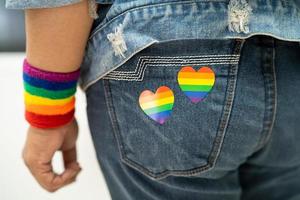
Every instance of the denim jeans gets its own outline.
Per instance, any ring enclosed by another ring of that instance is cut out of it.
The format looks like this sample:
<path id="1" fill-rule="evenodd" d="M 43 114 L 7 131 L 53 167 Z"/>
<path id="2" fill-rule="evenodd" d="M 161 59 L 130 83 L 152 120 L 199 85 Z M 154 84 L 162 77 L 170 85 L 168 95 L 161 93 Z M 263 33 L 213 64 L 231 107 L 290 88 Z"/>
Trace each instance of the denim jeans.
<path id="1" fill-rule="evenodd" d="M 138 53 L 118 68 L 111 72 L 87 89 L 87 110 L 90 128 L 101 169 L 104 175 L 113 200 L 194 200 L 198 199 L 211 200 L 295 200 L 300 199 L 300 135 L 298 129 L 300 121 L 300 47 L 299 43 L 283 41 L 267 36 L 256 36 L 243 40 L 236 39 L 212 40 L 176 40 L 154 44 Z M 207 65 L 214 73 L 215 79 L 213 87 L 201 102 L 193 103 L 182 89 L 177 79 L 178 73 L 185 66 L 191 66 L 196 71 Z M 174 102 L 167 120 L 162 124 L 158 123 L 145 113 L 138 102 L 142 91 L 150 90 L 154 93 L 160 86 L 166 86 L 174 93 Z"/>

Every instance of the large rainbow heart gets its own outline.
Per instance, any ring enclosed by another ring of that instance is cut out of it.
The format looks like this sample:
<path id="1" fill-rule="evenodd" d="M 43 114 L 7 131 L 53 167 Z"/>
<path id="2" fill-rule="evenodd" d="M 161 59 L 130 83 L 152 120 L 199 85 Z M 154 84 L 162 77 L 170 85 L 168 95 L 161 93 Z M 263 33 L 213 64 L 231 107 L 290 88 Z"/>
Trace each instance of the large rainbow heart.
<path id="1" fill-rule="evenodd" d="M 193 103 L 196 103 L 201 101 L 204 100 L 213 87 L 215 82 L 215 74 L 213 70 L 209 67 L 205 66 L 206 67 L 202 67 L 197 71 L 196 71 L 190 66 L 186 66 L 181 68 L 181 69 L 178 73 L 178 82 L 181 89 Z"/>
<path id="2" fill-rule="evenodd" d="M 170 117 L 172 110 L 174 102 L 174 95 L 171 89 L 166 86 L 162 86 L 157 89 L 155 93 L 149 90 L 144 90 L 140 95 L 139 99 L 139 103 L 141 108 L 145 113 L 147 115 L 152 119 L 161 124 L 162 124 Z"/>

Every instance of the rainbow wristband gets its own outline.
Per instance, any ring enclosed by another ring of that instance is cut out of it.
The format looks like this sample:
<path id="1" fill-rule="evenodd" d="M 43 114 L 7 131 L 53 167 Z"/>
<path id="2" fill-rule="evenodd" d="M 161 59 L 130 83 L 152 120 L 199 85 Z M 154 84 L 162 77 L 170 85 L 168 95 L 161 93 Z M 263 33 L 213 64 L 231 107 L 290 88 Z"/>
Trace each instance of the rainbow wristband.
<path id="1" fill-rule="evenodd" d="M 75 107 L 75 97 L 74 95 L 76 91 L 77 82 L 80 74 L 79 70 L 72 72 L 68 73 L 64 73 L 50 72 L 42 70 L 32 66 L 24 58 L 23 67 L 24 95 L 26 112 L 25 110 L 25 118 L 32 126 L 40 128 L 53 128 L 61 126 L 66 124 L 71 121 L 74 117 Z"/>

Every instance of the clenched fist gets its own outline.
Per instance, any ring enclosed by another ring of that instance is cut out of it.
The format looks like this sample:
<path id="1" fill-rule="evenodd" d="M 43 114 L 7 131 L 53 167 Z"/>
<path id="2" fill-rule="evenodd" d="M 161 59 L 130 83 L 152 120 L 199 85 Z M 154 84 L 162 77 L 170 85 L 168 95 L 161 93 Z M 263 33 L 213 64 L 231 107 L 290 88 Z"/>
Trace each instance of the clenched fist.
<path id="1" fill-rule="evenodd" d="M 78 126 L 75 118 L 73 121 L 64 126 L 58 128 L 52 129 L 40 129 L 33 127 L 29 127 L 28 131 L 27 138 L 23 152 L 23 158 L 26 165 L 39 184 L 49 192 L 53 192 L 62 187 L 75 181 L 76 177 L 81 169 L 77 161 L 76 144 L 78 133 Z M 56 151 L 62 151 L 64 163 L 65 171 L 61 174 L 57 174 L 53 171 L 52 162 L 53 157 Z"/>

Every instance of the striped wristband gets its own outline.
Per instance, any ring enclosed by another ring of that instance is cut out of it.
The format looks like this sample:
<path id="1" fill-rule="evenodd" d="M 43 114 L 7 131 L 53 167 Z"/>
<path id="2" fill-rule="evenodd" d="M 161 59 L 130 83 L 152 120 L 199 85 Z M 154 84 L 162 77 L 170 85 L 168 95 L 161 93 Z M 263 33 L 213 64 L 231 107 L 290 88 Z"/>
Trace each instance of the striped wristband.
<path id="1" fill-rule="evenodd" d="M 45 71 L 32 66 L 24 58 L 23 67 L 24 95 L 26 112 L 25 110 L 25 118 L 32 126 L 40 128 L 53 128 L 61 126 L 66 124 L 72 120 L 74 116 L 75 108 L 75 97 L 76 87 L 80 72 L 79 70 L 73 72 L 67 73 L 61 73 Z"/>

